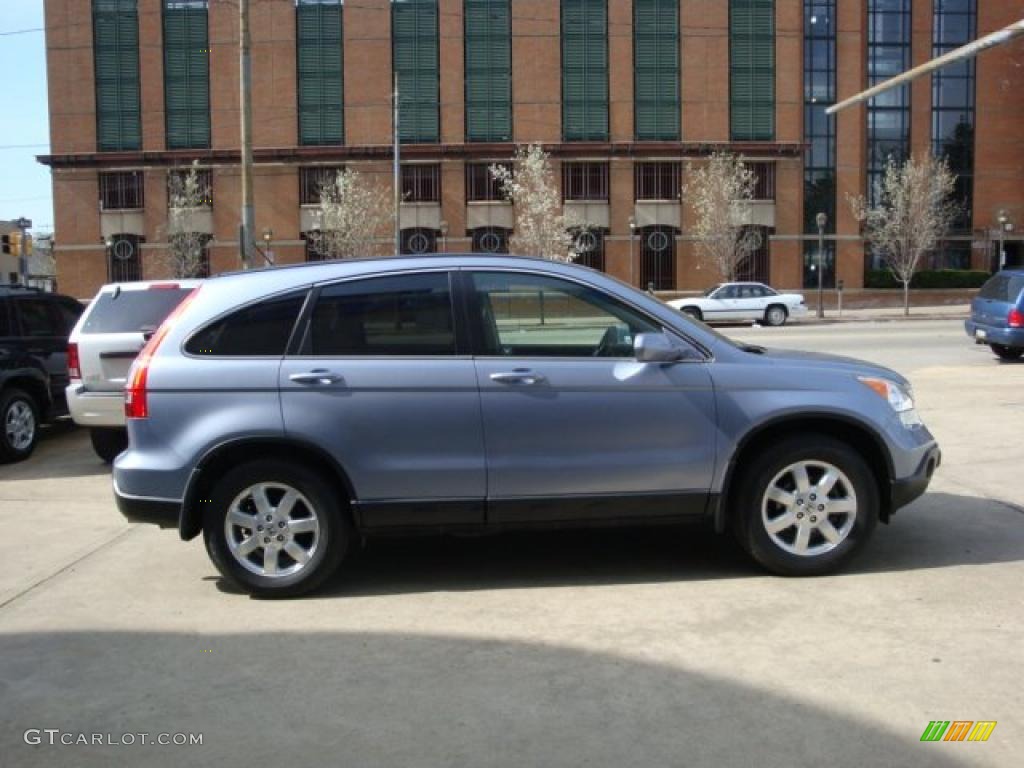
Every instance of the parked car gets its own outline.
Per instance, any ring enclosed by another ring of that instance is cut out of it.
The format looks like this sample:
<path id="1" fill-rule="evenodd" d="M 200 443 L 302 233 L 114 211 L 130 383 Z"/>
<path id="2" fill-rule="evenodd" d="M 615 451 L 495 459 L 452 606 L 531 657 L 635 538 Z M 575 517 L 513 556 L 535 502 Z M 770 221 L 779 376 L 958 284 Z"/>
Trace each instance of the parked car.
<path id="1" fill-rule="evenodd" d="M 174 280 L 170 281 L 143 281 L 103 285 L 71 332 L 68 345 L 68 383 L 66 397 L 70 414 L 75 423 L 89 428 L 93 448 L 99 457 L 109 464 L 127 445 L 123 398 L 123 391 L 128 370 L 147 339 L 167 316 L 200 281 L 196 280 Z"/>
<path id="2" fill-rule="evenodd" d="M 67 413 L 64 391 L 67 381 L 65 356 L 69 332 L 83 310 L 83 305 L 71 297 L 17 286 L 0 286 L 0 422 L 3 428 L 0 434 L 0 461 L 9 462 L 27 458 L 35 448 L 41 422 Z"/>
<path id="3" fill-rule="evenodd" d="M 965 321 L 965 329 L 968 335 L 980 343 L 988 344 L 996 356 L 1004 360 L 1018 360 L 1024 353 L 1024 269 L 1007 269 L 994 274 L 982 287 L 972 302 L 970 318 Z"/>
<path id="4" fill-rule="evenodd" d="M 702 297 L 689 297 L 666 302 L 672 307 L 695 318 L 709 323 L 720 322 L 753 321 L 772 326 L 783 326 L 788 318 L 806 316 L 807 310 L 803 294 L 779 293 L 763 283 L 749 282 L 735 282 L 716 285 L 706 290 Z"/>
<path id="5" fill-rule="evenodd" d="M 314 588 L 332 573 L 358 537 L 389 533 L 488 532 L 524 527 L 709 522 L 720 532 L 731 528 L 756 561 L 779 574 L 810 575 L 834 571 L 862 547 L 876 525 L 923 492 L 940 461 L 940 448 L 917 416 L 908 381 L 891 370 L 856 360 L 737 344 L 641 292 L 584 267 L 521 257 L 433 256 L 308 264 L 215 277 L 192 291 L 161 326 L 132 366 L 124 395 L 130 446 L 114 461 L 113 486 L 119 508 L 131 519 L 163 520 L 187 540 L 203 533 L 209 555 L 224 576 L 255 595 L 292 595 Z"/>

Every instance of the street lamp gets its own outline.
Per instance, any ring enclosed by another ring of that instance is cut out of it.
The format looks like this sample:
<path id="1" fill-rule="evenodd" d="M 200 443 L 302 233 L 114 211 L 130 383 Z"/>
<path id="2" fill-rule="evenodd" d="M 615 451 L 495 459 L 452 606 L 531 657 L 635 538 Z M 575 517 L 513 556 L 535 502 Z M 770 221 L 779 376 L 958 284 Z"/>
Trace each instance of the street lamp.
<path id="1" fill-rule="evenodd" d="M 100 239 L 105 248 L 107 267 L 107 278 L 108 282 L 113 282 L 113 260 L 112 258 L 113 240 L 110 236 Z"/>
<path id="2" fill-rule="evenodd" d="M 270 228 L 265 228 L 262 233 L 262 238 L 264 242 L 264 259 L 268 264 L 273 265 L 274 263 L 274 258 L 271 250 L 271 244 L 273 236 L 273 230 Z"/>
<path id="3" fill-rule="evenodd" d="M 631 215 L 628 220 L 628 224 L 630 231 L 629 253 L 630 267 L 630 283 L 635 286 L 636 282 L 635 275 L 634 243 L 636 224 L 635 218 Z"/>
<path id="4" fill-rule="evenodd" d="M 818 283 L 817 318 L 824 318 L 823 299 L 823 269 L 824 239 L 825 229 L 827 222 L 827 215 L 823 212 L 819 212 L 816 216 L 816 222 L 818 229 L 817 279 Z"/>
<path id="5" fill-rule="evenodd" d="M 442 248 L 440 252 L 447 253 L 447 236 L 449 228 L 448 224 L 446 220 L 441 220 L 439 223 L 439 230 L 442 240 Z"/>
<path id="6" fill-rule="evenodd" d="M 1013 229 L 1013 224 L 1009 222 L 1009 218 L 1005 210 L 1000 210 L 997 216 L 999 235 L 999 251 L 998 266 L 1001 271 L 1005 266 L 1005 234 Z"/>

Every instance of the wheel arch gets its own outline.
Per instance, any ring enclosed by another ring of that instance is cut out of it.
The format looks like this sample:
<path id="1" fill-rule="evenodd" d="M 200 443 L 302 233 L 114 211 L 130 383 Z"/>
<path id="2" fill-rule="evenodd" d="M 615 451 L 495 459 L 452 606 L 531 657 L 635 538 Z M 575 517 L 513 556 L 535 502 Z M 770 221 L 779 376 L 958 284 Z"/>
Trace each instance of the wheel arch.
<path id="1" fill-rule="evenodd" d="M 323 450 L 304 441 L 285 437 L 259 437 L 234 439 L 220 444 L 209 450 L 194 468 L 187 484 L 179 518 L 179 534 L 184 541 L 194 538 L 202 532 L 203 505 L 210 497 L 210 493 L 217 478 L 233 466 L 257 459 L 277 459 L 319 470 L 325 478 L 346 501 L 353 515 L 357 514 L 356 505 L 352 504 L 356 499 L 354 487 L 349 476 L 342 466 Z M 353 518 L 352 522 L 358 526 L 359 521 Z"/>
<path id="2" fill-rule="evenodd" d="M 831 413 L 783 415 L 758 425 L 740 440 L 727 465 L 717 504 L 712 513 L 715 531 L 724 532 L 727 527 L 739 470 L 752 455 L 783 438 L 795 434 L 818 433 L 836 438 L 852 446 L 863 456 L 876 480 L 878 486 L 880 506 L 879 520 L 887 523 L 892 511 L 892 484 L 894 472 L 891 456 L 882 437 L 870 426 L 852 417 Z"/>
<path id="3" fill-rule="evenodd" d="M 52 400 L 48 385 L 41 374 L 29 372 L 19 372 L 0 380 L 0 392 L 13 388 L 22 390 L 32 397 L 37 407 L 40 420 L 45 420 L 52 405 Z"/>

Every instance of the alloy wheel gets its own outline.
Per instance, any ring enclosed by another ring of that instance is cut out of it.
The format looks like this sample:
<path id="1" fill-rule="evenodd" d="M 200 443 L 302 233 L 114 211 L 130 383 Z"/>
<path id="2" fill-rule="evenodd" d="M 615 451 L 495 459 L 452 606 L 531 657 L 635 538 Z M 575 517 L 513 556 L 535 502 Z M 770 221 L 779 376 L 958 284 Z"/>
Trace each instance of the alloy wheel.
<path id="1" fill-rule="evenodd" d="M 36 421 L 31 405 L 23 400 L 18 399 L 10 403 L 4 417 L 5 435 L 9 446 L 17 451 L 24 451 L 32 444 L 36 430 Z"/>
<path id="2" fill-rule="evenodd" d="M 857 499 L 853 484 L 847 476 L 836 466 L 825 461 L 805 460 L 787 466 L 770 481 L 763 495 L 761 507 L 761 521 L 774 544 L 784 551 L 795 555 L 809 557 L 821 555 L 836 548 L 849 536 L 857 517 Z"/>
<path id="3" fill-rule="evenodd" d="M 290 485 L 278 482 L 263 482 L 246 487 L 232 502 L 225 519 L 225 538 L 230 552 L 237 562 L 251 573 L 271 579 L 294 575 L 304 569 L 313 559 L 321 544 L 321 525 L 318 512 L 304 495 Z"/>

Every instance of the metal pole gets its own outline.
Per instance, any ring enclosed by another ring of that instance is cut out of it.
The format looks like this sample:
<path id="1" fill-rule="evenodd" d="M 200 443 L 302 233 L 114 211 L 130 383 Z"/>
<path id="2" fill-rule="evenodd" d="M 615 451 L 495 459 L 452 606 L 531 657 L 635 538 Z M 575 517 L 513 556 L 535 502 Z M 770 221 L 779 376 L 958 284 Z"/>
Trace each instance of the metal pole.
<path id="1" fill-rule="evenodd" d="M 393 159 L 394 219 L 394 246 L 396 255 L 401 255 L 401 228 L 400 217 L 401 189 L 400 156 L 399 111 L 399 95 L 398 76 L 396 72 L 393 76 Z"/>
<path id="2" fill-rule="evenodd" d="M 634 244 L 635 234 L 635 221 L 631 216 L 629 222 L 630 238 L 629 242 L 630 280 L 630 285 L 636 285 L 635 270 Z"/>
<path id="3" fill-rule="evenodd" d="M 240 106 L 241 170 L 240 253 L 243 269 L 250 269 L 254 261 L 255 243 L 255 226 L 252 171 L 253 163 L 251 84 L 251 39 L 249 21 L 249 10 L 250 0 L 239 0 L 240 22 L 239 58 L 240 68 Z"/>
<path id="4" fill-rule="evenodd" d="M 29 246 L 28 233 L 28 229 L 31 225 L 31 221 L 21 217 L 16 223 L 21 233 L 21 238 L 18 263 L 20 283 L 25 287 L 28 283 L 28 260 L 27 249 Z"/>
<path id="5" fill-rule="evenodd" d="M 1005 267 L 1005 224 L 1000 222 L 999 235 L 999 256 L 998 265 L 1000 271 Z"/>
<path id="6" fill-rule="evenodd" d="M 826 213 L 817 213 L 816 220 L 819 235 L 818 242 L 817 271 L 818 285 L 817 318 L 824 318 L 823 297 L 823 269 L 824 235 L 827 218 Z"/>

